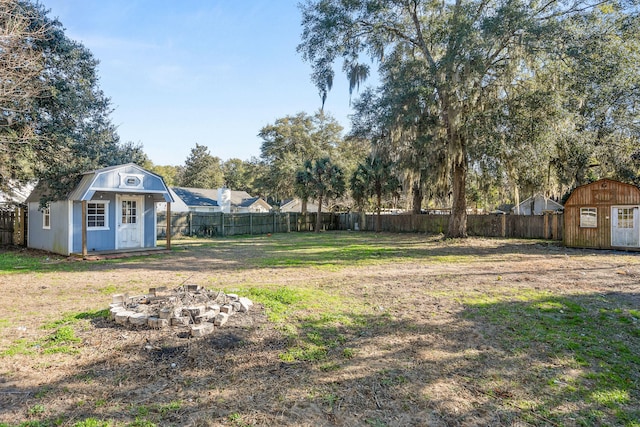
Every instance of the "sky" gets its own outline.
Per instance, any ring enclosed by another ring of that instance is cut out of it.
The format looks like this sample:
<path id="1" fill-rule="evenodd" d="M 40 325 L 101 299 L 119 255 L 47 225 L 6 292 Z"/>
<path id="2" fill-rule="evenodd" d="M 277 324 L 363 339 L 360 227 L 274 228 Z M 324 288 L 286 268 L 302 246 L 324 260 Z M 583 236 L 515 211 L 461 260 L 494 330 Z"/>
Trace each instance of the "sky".
<path id="1" fill-rule="evenodd" d="M 257 136 L 261 128 L 282 117 L 303 112 L 313 115 L 321 106 L 321 100 L 310 78 L 311 68 L 296 51 L 302 29 L 297 0 L 39 0 L 49 11 L 49 16 L 61 20 L 68 38 L 81 42 L 99 61 L 100 88 L 111 100 L 114 111 L 111 116 L 122 142 L 138 142 L 155 165 L 182 165 L 196 144 L 208 146 L 211 154 L 225 160 L 232 158 L 244 160 L 260 156 L 261 139 Z M 325 112 L 330 114 L 348 131 L 351 112 L 347 78 L 343 75 L 336 75 L 333 88 L 325 104 Z"/>

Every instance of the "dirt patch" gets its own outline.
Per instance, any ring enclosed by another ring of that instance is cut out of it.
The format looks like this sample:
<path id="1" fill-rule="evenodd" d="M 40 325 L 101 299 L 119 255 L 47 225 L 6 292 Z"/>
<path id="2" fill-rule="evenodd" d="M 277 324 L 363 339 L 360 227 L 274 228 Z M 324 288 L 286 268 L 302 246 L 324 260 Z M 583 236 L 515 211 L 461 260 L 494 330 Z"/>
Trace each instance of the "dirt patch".
<path id="1" fill-rule="evenodd" d="M 231 317 L 223 329 L 196 340 L 184 328 L 157 330 L 125 328 L 105 318 L 88 316 L 74 326 L 80 341 L 78 353 L 46 354 L 35 347 L 32 354 L 5 355 L 0 358 L 0 423 L 60 419 L 65 426 L 90 417 L 122 425 L 143 419 L 162 425 L 281 425 L 310 426 L 405 425 L 409 426 L 524 425 L 553 425 L 550 421 L 526 408 L 537 406 L 536 390 L 526 382 L 538 383 L 555 362 L 545 356 L 544 343 L 533 343 L 528 355 L 514 354 L 502 346 L 500 336 L 506 332 L 498 325 L 480 323 L 470 316 L 469 298 L 499 296 L 503 300 L 529 292 L 563 296 L 595 296 L 640 307 L 640 258 L 634 254 L 566 249 L 547 243 L 485 239 L 446 242 L 411 234 L 384 238 L 404 241 L 418 255 L 402 261 L 357 264 L 336 268 L 254 266 L 269 244 L 254 238 L 199 247 L 197 241 L 179 245 L 172 253 L 123 262 L 85 264 L 78 270 L 55 269 L 2 275 L 0 350 L 14 348 L 17 341 L 34 343 L 52 332 L 41 327 L 70 313 L 90 313 L 107 308 L 114 292 L 144 292 L 151 286 L 174 288 L 188 281 L 214 290 L 268 286 L 292 286 L 303 283 L 363 307 L 351 324 L 337 324 L 314 332 L 337 338 L 324 360 L 284 362 L 281 356 L 291 345 L 292 337 L 278 325 L 267 320 L 265 308 L 257 304 L 247 315 Z M 51 256 L 47 263 L 77 262 Z M 575 411 L 578 404 L 567 400 L 565 411 Z"/>

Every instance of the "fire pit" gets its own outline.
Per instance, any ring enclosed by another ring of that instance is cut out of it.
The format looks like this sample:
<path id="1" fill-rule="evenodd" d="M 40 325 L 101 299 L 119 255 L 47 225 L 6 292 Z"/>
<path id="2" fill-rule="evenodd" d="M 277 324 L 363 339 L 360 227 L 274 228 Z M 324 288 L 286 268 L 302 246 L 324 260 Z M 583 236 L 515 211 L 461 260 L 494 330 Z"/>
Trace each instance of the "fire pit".
<path id="1" fill-rule="evenodd" d="M 156 329 L 171 327 L 188 327 L 192 337 L 203 336 L 213 332 L 216 327 L 221 327 L 228 321 L 229 317 L 237 313 L 246 313 L 253 305 L 252 300 L 233 294 L 226 294 L 221 291 L 212 291 L 199 286 L 190 284 L 182 286 L 169 290 L 165 287 L 150 288 L 148 294 L 132 296 L 125 294 L 114 294 L 110 306 L 110 318 L 118 324 L 136 327 L 146 327 Z"/>

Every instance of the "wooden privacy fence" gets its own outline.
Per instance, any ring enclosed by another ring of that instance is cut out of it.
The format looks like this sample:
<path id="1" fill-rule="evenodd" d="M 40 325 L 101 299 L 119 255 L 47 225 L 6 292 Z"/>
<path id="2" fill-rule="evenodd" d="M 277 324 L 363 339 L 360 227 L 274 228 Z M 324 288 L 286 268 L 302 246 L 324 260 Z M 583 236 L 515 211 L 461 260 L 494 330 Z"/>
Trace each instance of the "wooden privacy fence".
<path id="1" fill-rule="evenodd" d="M 316 213 L 301 214 L 297 213 L 236 213 L 232 214 L 191 212 L 189 213 L 172 213 L 171 218 L 171 236 L 181 235 L 190 236 L 221 236 L 244 235 L 306 231 L 315 231 Z M 562 231 L 563 217 L 561 213 L 531 216 L 515 215 L 469 215 L 467 224 L 468 234 L 472 236 L 562 240 Z M 392 232 L 416 232 L 434 234 L 445 233 L 448 225 L 449 215 L 424 214 L 381 215 L 381 231 Z M 352 213 L 322 213 L 322 230 L 352 230 L 371 231 L 375 230 L 376 216 L 372 214 Z M 157 235 L 161 238 L 166 237 L 166 214 L 159 212 L 157 222 Z"/>
<path id="2" fill-rule="evenodd" d="M 467 226 L 468 234 L 472 236 L 543 239 L 562 240 L 563 214 L 546 214 L 533 216 L 515 215 L 468 215 Z M 387 214 L 381 216 L 381 231 L 394 232 L 417 232 L 435 234 L 446 233 L 449 219 L 449 214 L 436 215 L 432 214 L 403 214 L 391 215 Z M 366 230 L 371 231 L 375 230 L 376 216 L 371 214 L 364 215 L 358 213 L 337 214 L 339 218 L 339 230 Z"/>
<path id="3" fill-rule="evenodd" d="M 188 236 L 221 236 L 244 235 L 290 232 L 297 231 L 311 231 L 315 230 L 316 216 L 315 212 L 304 215 L 297 213 L 223 213 L 219 212 L 213 213 L 187 212 L 189 213 L 171 213 L 171 236 L 183 235 Z M 162 238 L 166 237 L 166 213 L 159 213 L 157 217 L 157 236 Z M 323 230 L 337 229 L 337 222 L 334 214 L 328 213 L 323 215 Z"/>
<path id="4" fill-rule="evenodd" d="M 26 246 L 26 209 L 19 207 L 0 207 L 0 245 L 17 245 Z"/>

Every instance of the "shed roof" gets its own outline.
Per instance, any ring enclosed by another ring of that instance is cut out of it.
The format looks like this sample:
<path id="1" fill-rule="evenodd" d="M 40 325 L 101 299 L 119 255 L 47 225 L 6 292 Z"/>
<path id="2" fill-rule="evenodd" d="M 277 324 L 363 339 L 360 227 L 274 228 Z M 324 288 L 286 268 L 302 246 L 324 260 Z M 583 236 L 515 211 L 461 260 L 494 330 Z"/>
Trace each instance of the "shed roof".
<path id="1" fill-rule="evenodd" d="M 565 207 L 576 206 L 583 206 L 587 204 L 600 205 L 623 204 L 636 204 L 640 203 L 640 188 L 634 185 L 606 178 L 574 188 L 565 203 Z"/>
<path id="2" fill-rule="evenodd" d="M 66 200 L 80 201 L 91 200 L 96 191 L 102 191 L 124 193 L 130 193 L 149 194 L 153 195 L 155 201 L 174 202 L 173 198 L 161 177 L 133 163 L 107 167 L 84 173 L 78 185 L 67 195 Z M 143 184 L 137 187 L 129 187 L 113 184 L 113 178 L 107 179 L 111 175 L 117 173 L 143 175 Z M 26 200 L 28 202 L 39 202 L 42 196 L 45 195 L 48 189 L 44 182 L 40 182 Z"/>

